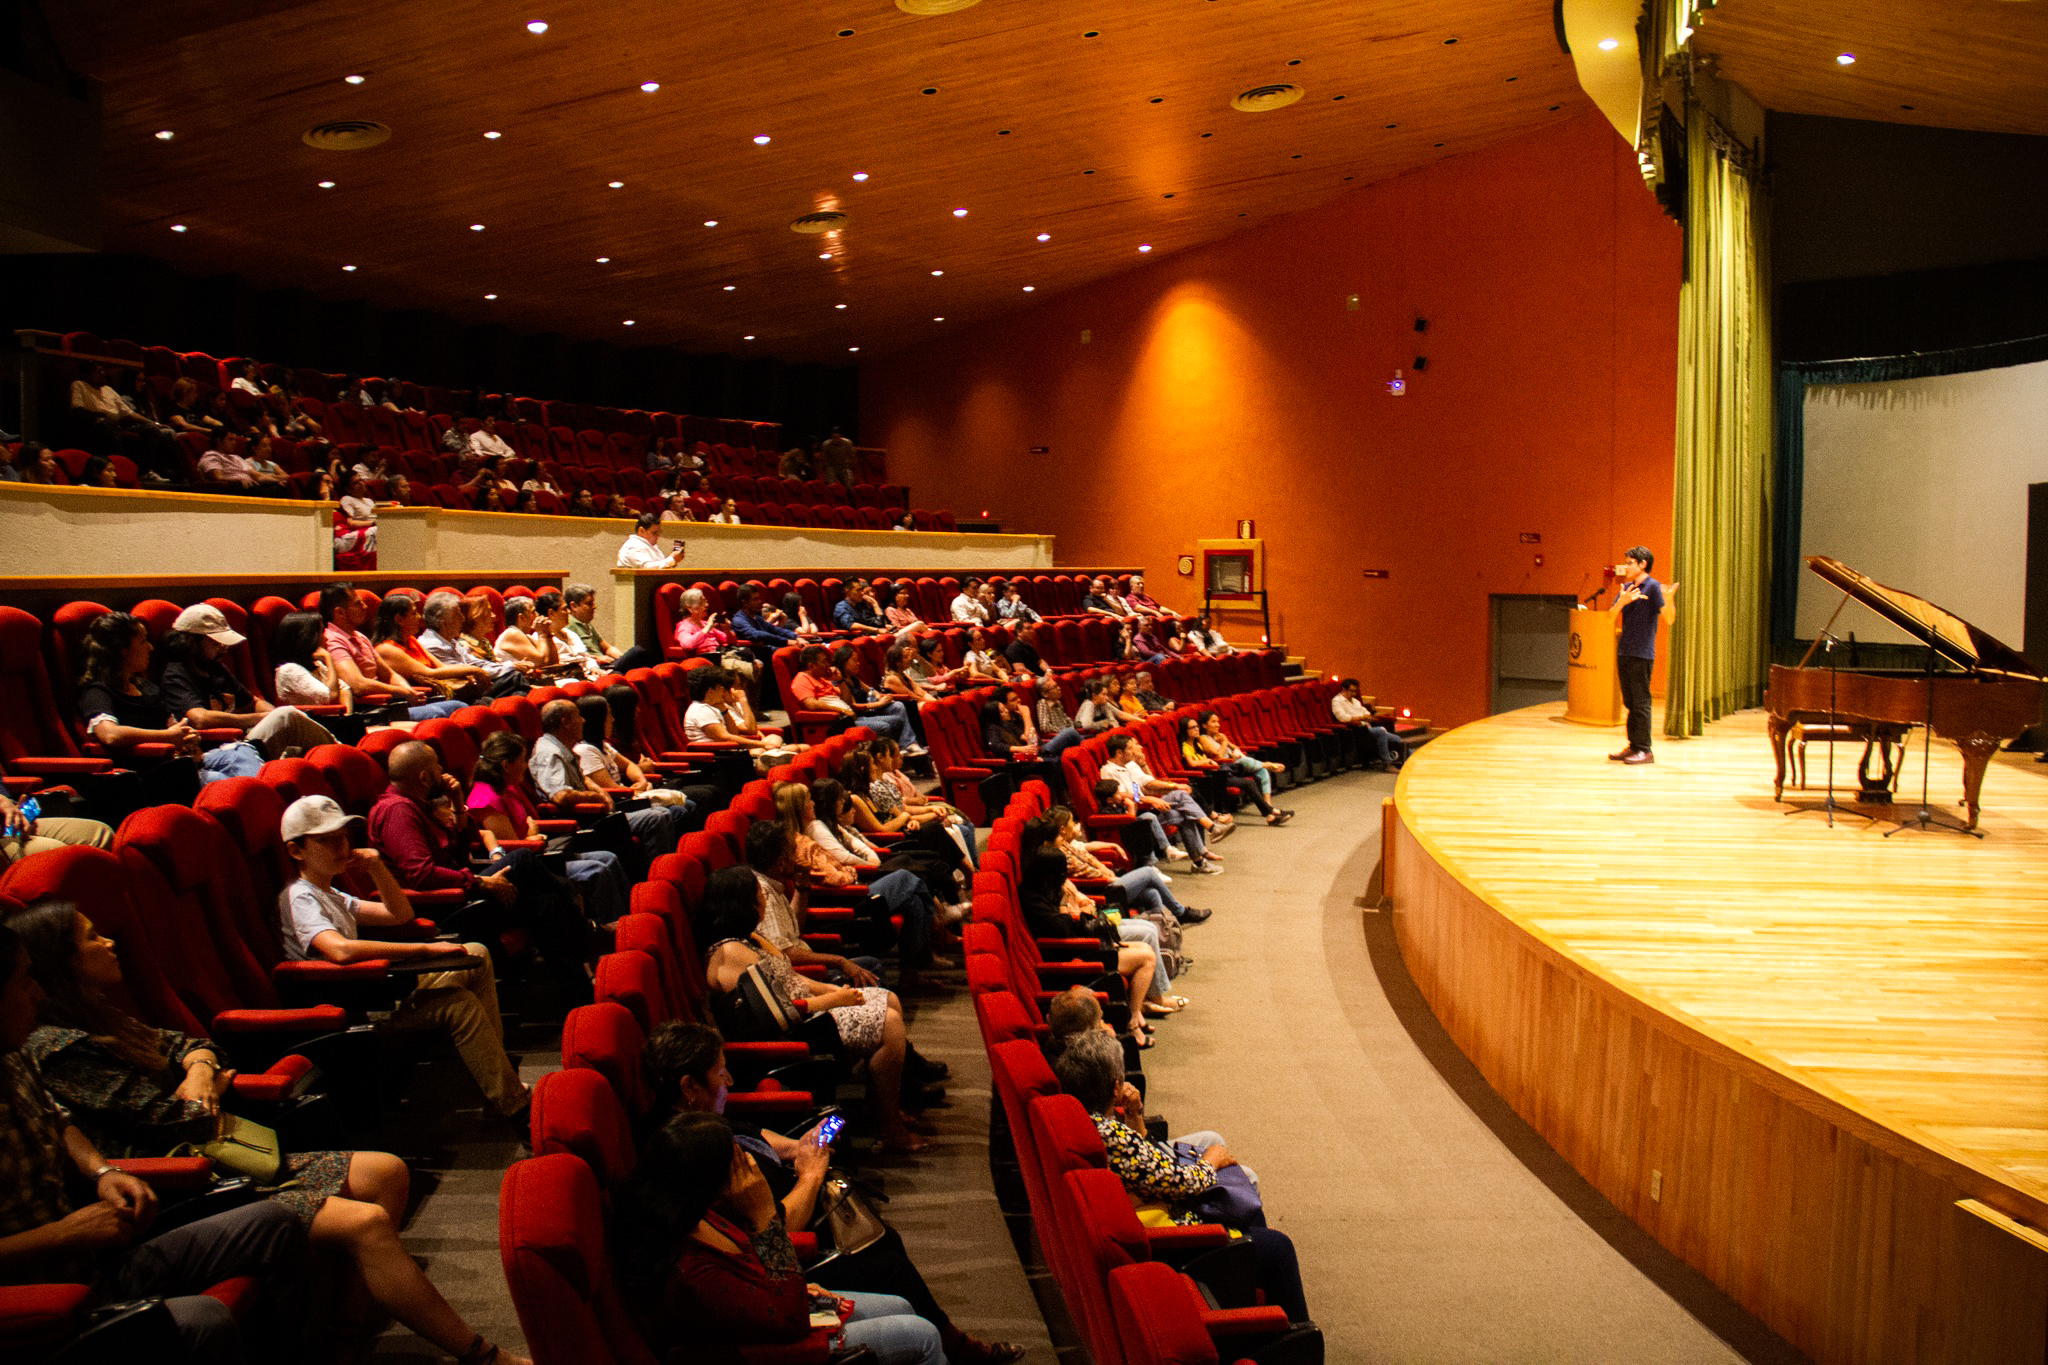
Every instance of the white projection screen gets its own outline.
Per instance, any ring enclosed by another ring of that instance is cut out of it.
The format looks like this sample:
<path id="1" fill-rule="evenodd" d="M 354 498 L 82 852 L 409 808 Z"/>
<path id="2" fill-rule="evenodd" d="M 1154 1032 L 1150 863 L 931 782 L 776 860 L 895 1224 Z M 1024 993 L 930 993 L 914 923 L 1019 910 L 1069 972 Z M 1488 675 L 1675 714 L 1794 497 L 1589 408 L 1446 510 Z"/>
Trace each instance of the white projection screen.
<path id="1" fill-rule="evenodd" d="M 2024 633 L 2028 484 L 2048 481 L 2048 361 L 1937 377 L 1870 383 L 1808 386 L 1804 408 L 1804 460 L 1797 635 L 1810 640 L 1823 628 L 1842 595 L 1804 568 L 1805 555 L 1827 554 L 1887 584 L 1932 601 L 2018 649 Z M 1834 632 L 1874 641 L 1904 641 L 1910 638 L 1854 602 L 1844 609 Z"/>

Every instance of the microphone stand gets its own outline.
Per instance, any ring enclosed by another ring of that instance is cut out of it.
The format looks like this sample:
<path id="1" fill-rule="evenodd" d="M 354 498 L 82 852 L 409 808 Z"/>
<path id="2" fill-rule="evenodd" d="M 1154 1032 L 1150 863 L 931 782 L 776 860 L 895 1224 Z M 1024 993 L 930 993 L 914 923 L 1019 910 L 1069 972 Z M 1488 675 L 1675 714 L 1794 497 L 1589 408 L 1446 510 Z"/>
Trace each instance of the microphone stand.
<path id="1" fill-rule="evenodd" d="M 1923 785 L 1922 798 L 1916 813 L 1885 833 L 1885 839 L 1909 827 L 1924 830 L 1932 828 L 1949 829 L 1981 839 L 1985 837 L 1984 830 L 1969 827 L 1944 813 L 1938 813 L 1931 807 L 1929 789 L 1931 774 L 1931 741 L 1933 730 L 1937 653 L 1935 646 L 1930 641 L 1924 680 L 1927 696 L 1926 714 L 1923 725 Z"/>

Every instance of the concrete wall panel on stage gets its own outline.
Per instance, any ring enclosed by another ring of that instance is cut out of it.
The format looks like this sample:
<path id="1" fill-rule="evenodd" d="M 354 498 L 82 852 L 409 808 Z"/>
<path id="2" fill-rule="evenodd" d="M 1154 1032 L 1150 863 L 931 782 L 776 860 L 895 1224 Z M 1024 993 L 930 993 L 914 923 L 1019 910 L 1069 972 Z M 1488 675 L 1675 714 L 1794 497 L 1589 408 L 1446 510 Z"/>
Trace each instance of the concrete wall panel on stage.
<path id="1" fill-rule="evenodd" d="M 1540 930 L 1499 910 L 1461 878 L 1399 817 L 1386 864 L 1398 943 L 1408 968 L 1448 1033 L 1507 1102 L 1618 1208 L 1785 1338 L 1823 1364 L 2041 1361 L 2048 1336 L 2048 1266 L 2038 1232 L 2010 1220 L 2007 1232 L 1958 1202 L 1972 1199 L 2039 1218 L 2032 1202 L 1986 1174 L 1886 1127 L 1826 1090 L 1795 1079 L 1572 954 Z"/>

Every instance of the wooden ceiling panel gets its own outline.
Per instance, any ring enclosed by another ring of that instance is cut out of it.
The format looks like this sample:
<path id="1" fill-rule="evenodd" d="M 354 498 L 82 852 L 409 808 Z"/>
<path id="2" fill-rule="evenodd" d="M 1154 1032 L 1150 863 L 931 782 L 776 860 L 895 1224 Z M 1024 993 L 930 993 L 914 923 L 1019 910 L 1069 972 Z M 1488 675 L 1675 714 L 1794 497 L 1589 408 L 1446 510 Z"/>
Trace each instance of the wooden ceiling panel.
<path id="1" fill-rule="evenodd" d="M 1741 85 L 1767 109 L 1795 113 L 2048 136 L 2048 4 L 2040 0 L 1723 0 L 1701 16 L 1693 46 L 1719 57 L 1722 76 Z M 1836 61 L 1845 52 L 1857 58 L 1850 66 Z"/>
<path id="2" fill-rule="evenodd" d="M 493 0 L 205 0 L 137 9 L 127 0 L 69 0 L 48 10 L 71 63 L 103 81 L 107 244 L 207 271 L 537 331 L 828 361 L 877 352 L 1016 307 L 1138 264 L 1141 243 L 1161 255 L 1587 109 L 1543 4 L 1447 0 L 1418 11 L 1320 0 L 990 0 L 951 16 L 912 18 L 884 0 L 783 0 L 768 6 L 705 0 L 690 6 L 539 0 L 515 9 Z M 386 144 L 363 152 L 317 152 L 299 140 L 314 123 L 345 118 L 377 119 L 395 130 Z M 1298 81 L 1307 97 L 1279 112 L 1245 115 L 1227 107 L 1240 89 Z M 825 207 L 851 215 L 841 238 L 797 236 L 790 220 Z"/>

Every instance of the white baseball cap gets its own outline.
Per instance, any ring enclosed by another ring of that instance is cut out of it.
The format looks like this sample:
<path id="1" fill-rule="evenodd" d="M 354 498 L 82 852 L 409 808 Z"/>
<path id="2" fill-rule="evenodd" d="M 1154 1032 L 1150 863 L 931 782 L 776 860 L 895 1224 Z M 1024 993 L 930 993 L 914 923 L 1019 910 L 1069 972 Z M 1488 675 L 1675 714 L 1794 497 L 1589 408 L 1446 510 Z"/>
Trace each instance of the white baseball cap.
<path id="1" fill-rule="evenodd" d="M 173 631 L 208 636 L 225 647 L 231 648 L 242 643 L 246 637 L 230 628 L 224 615 L 218 608 L 204 603 L 185 608 L 175 620 L 172 627 Z"/>
<path id="2" fill-rule="evenodd" d="M 300 797 L 286 809 L 281 821 L 280 836 L 287 843 L 312 835 L 327 834 L 344 829 L 349 823 L 360 821 L 362 817 L 349 814 L 331 797 L 319 795 Z"/>

